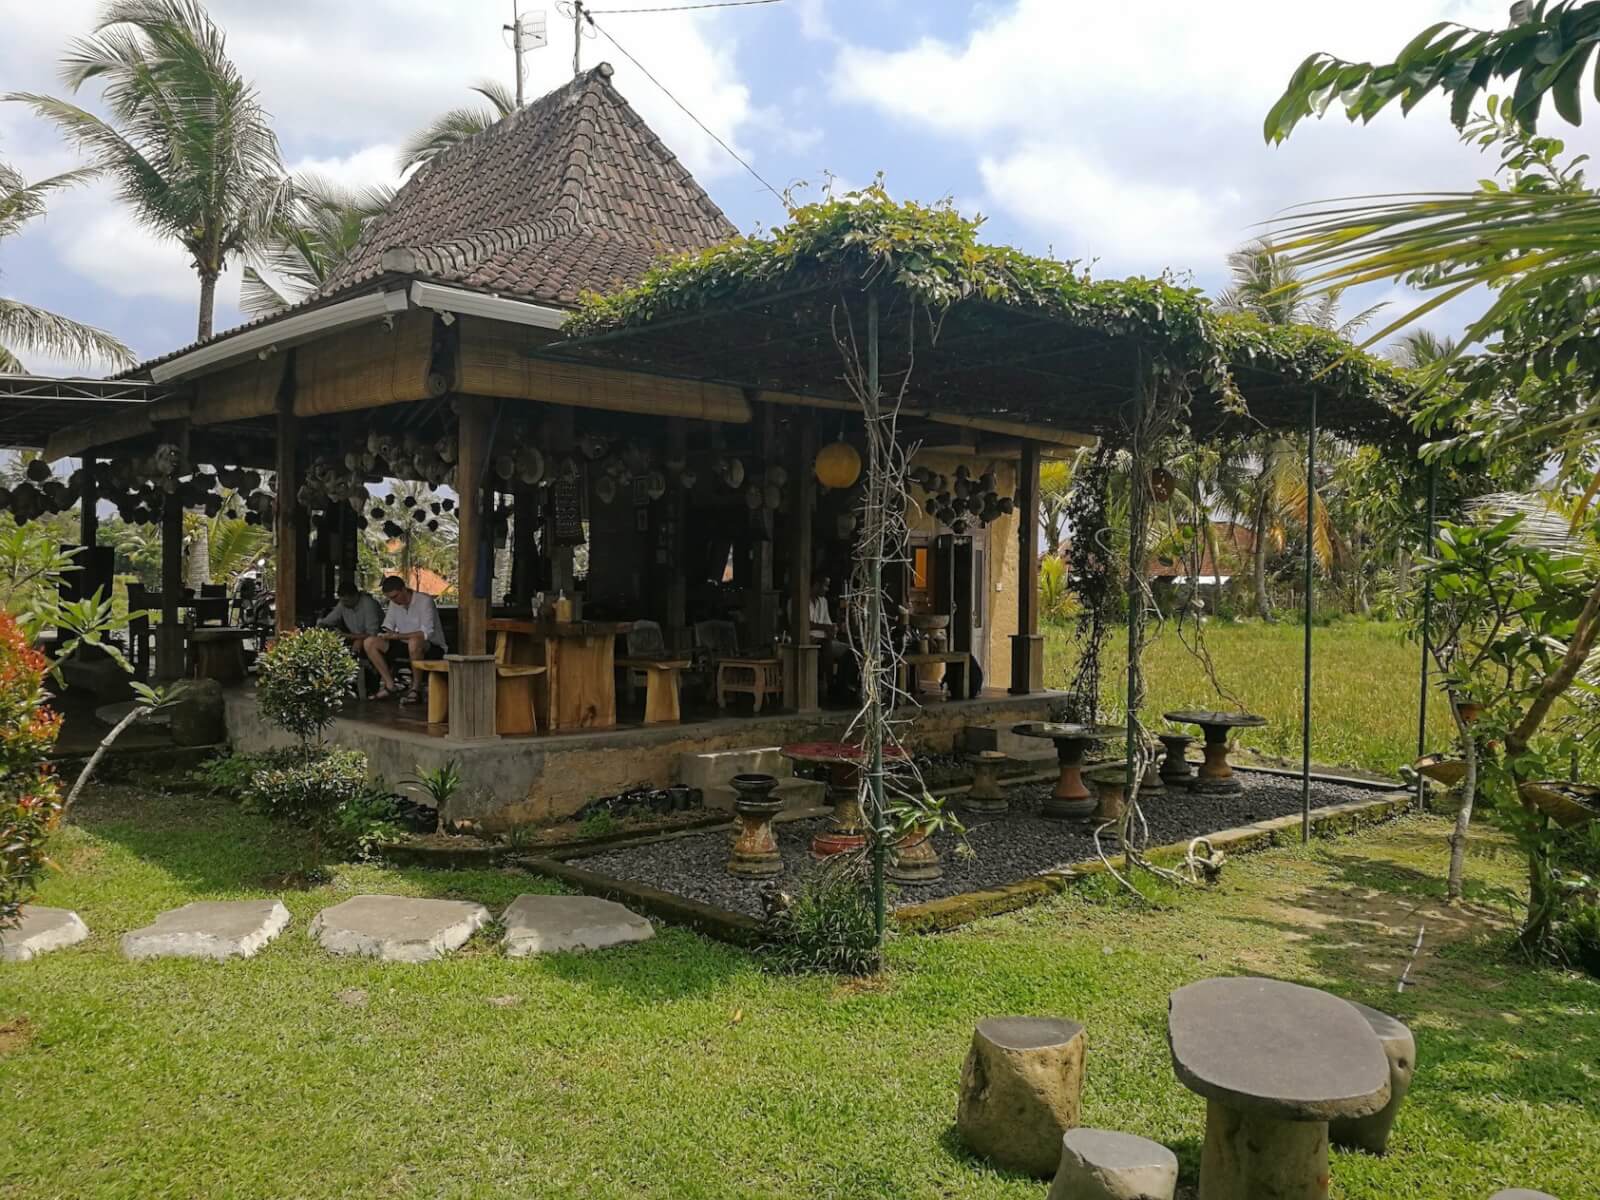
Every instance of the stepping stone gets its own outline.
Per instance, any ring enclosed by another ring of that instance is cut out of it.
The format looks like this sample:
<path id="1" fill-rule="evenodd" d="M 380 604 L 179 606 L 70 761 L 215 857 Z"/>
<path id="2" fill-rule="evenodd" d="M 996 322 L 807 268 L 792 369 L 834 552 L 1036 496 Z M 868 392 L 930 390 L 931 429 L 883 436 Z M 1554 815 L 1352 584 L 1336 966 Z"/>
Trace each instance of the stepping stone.
<path id="1" fill-rule="evenodd" d="M 193 958 L 217 960 L 251 957 L 280 934 L 290 923 L 290 914 L 278 899 L 193 902 L 160 914 L 151 925 L 125 933 L 120 943 L 124 957 L 133 960 L 160 958 Z"/>
<path id="2" fill-rule="evenodd" d="M 44 953 L 81 942 L 89 937 L 90 931 L 78 915 L 69 910 L 23 904 L 20 911 L 20 924 L 0 931 L 0 962 L 24 962 Z"/>
<path id="3" fill-rule="evenodd" d="M 1149 1139 L 1122 1132 L 1079 1128 L 1068 1131 L 1063 1137 L 1060 1165 L 1046 1200 L 1173 1200 L 1178 1174 L 1177 1157 L 1164 1146 Z"/>
<path id="4" fill-rule="evenodd" d="M 336 954 L 374 957 L 385 961 L 416 962 L 432 961 L 460 947 L 490 919 L 486 908 L 473 902 L 377 895 L 357 896 L 323 910 L 313 920 L 309 932 L 324 948 Z"/>
<path id="5" fill-rule="evenodd" d="M 1402 1022 L 1387 1014 L 1356 1002 L 1349 1002 L 1366 1021 L 1383 1046 L 1390 1067 L 1390 1099 L 1382 1110 L 1366 1118 L 1341 1118 L 1329 1122 L 1329 1138 L 1332 1145 L 1347 1149 L 1359 1149 L 1375 1155 L 1385 1154 L 1389 1135 L 1414 1073 L 1416 1058 L 1415 1042 L 1412 1033 Z"/>
<path id="6" fill-rule="evenodd" d="M 1557 1200 L 1557 1198 L 1541 1191 L 1517 1188 L 1498 1191 L 1489 1200 Z"/>
<path id="7" fill-rule="evenodd" d="M 617 903 L 591 896 L 559 896 L 523 894 L 513 900 L 502 916 L 505 932 L 503 947 L 507 956 L 516 957 L 570 950 L 590 950 L 645 940 L 655 936 L 651 922 Z"/>
<path id="8" fill-rule="evenodd" d="M 962 1072 L 956 1121 L 960 1136 L 969 1149 L 1003 1168 L 1047 1179 L 1055 1174 L 1061 1158 L 1063 1134 L 1078 1125 L 1084 1066 L 1085 1042 L 1083 1025 L 1069 1020 L 1025 1017 L 986 1018 L 977 1025 Z"/>

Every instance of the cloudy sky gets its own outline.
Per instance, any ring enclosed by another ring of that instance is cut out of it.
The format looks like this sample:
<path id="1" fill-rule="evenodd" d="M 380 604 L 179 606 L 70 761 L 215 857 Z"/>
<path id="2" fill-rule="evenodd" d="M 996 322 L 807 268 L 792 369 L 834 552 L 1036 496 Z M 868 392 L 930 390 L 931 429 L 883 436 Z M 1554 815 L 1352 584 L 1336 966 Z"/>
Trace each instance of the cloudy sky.
<path id="1" fill-rule="evenodd" d="M 799 197 L 814 196 L 829 176 L 849 187 L 883 172 L 895 196 L 954 200 L 964 212 L 985 214 L 987 238 L 1092 263 L 1099 277 L 1176 270 L 1210 291 L 1224 282 L 1226 253 L 1258 232 L 1256 225 L 1294 204 L 1350 194 L 1467 187 L 1492 164 L 1456 140 L 1438 105 L 1353 128 L 1341 118 L 1303 126 L 1284 147 L 1265 146 L 1260 121 L 1302 57 L 1322 48 L 1349 58 L 1387 57 L 1434 19 L 1501 24 L 1506 4 L 1447 0 L 1347 0 L 1337 5 L 1261 0 L 1135 0 L 1117 5 L 1066 0 L 792 0 L 763 6 L 665 14 L 605 13 L 682 0 L 591 0 L 597 23 L 780 191 L 806 182 Z M 288 163 L 351 182 L 394 181 L 395 147 L 434 114 L 468 100 L 467 85 L 488 75 L 511 81 L 511 56 L 502 32 L 512 0 L 212 0 L 233 54 L 272 112 Z M 193 340 L 197 283 L 181 249 L 145 234 L 103 187 L 89 186 L 57 200 L 48 218 L 0 249 L 1 286 L 9 294 L 109 328 L 147 357 Z M 613 62 L 617 85 L 745 231 L 782 221 L 780 202 L 706 135 L 604 35 L 582 42 L 583 63 Z M 55 65 L 69 40 L 92 30 L 98 0 L 8 3 L 0 55 L 0 90 L 60 91 Z M 21 105 L 0 105 L 0 154 L 31 178 L 73 165 L 73 153 Z M 527 56 L 530 97 L 570 77 L 573 31 L 552 0 L 544 0 L 549 45 Z M 219 287 L 218 328 L 238 322 L 236 267 Z M 1441 331 L 1465 324 L 1471 306 L 1458 305 L 1431 318 Z M 1592 128 L 1569 139 L 1573 149 L 1600 149 Z M 1351 306 L 1386 298 L 1380 287 Z"/>

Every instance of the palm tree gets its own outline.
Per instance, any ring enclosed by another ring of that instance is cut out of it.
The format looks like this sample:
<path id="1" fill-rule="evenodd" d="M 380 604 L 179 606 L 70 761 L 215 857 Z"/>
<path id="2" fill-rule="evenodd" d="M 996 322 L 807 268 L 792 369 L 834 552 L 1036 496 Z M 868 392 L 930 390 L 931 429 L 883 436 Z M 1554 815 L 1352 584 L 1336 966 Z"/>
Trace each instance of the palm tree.
<path id="1" fill-rule="evenodd" d="M 1064 545 L 1067 533 L 1067 504 L 1072 491 L 1072 482 L 1076 460 L 1053 459 L 1041 463 L 1039 469 L 1039 502 L 1041 523 L 1045 536 L 1047 555 L 1060 557 L 1064 552 Z M 1087 451 L 1079 451 L 1080 456 Z"/>
<path id="2" fill-rule="evenodd" d="M 490 102 L 490 107 L 460 107 L 446 111 L 428 125 L 414 134 L 402 147 L 397 162 L 402 174 L 429 161 L 442 152 L 484 131 L 517 109 L 515 97 L 504 85 L 492 80 L 482 80 L 470 89 Z"/>
<path id="3" fill-rule="evenodd" d="M 52 122 L 118 185 L 119 196 L 148 228 L 177 241 L 190 253 L 201 282 L 197 334 L 203 340 L 212 334 L 216 284 L 230 257 L 258 249 L 269 235 L 287 190 L 278 143 L 254 90 L 226 54 L 225 36 L 197 0 L 114 0 L 103 11 L 93 36 L 75 40 L 63 60 L 62 78 L 74 93 L 91 80 L 104 81 L 102 99 L 111 116 L 109 122 L 68 101 L 32 93 L 9 94 Z"/>
<path id="4" fill-rule="evenodd" d="M 25 370 L 18 351 L 39 353 L 80 363 L 108 362 L 117 367 L 129 367 L 135 360 L 132 352 L 121 341 L 101 330 L 6 296 L 0 296 L 0 373 L 19 373 Z M 0 160 L 0 242 L 19 231 L 28 222 L 44 213 L 46 195 L 92 178 L 92 170 L 74 170 L 29 183 L 10 165 Z"/>
<path id="5" fill-rule="evenodd" d="M 1390 350 L 1390 357 L 1400 366 L 1417 370 L 1424 370 L 1453 359 L 1458 354 L 1459 346 L 1455 339 L 1447 335 L 1437 335 L 1426 329 L 1410 330 L 1399 338 Z"/>
<path id="6" fill-rule="evenodd" d="M 309 173 L 295 177 L 291 202 L 285 206 L 267 242 L 255 252 L 258 263 L 277 281 L 277 286 L 253 264 L 244 266 L 240 297 L 241 307 L 252 316 L 268 316 L 311 297 L 352 251 L 371 219 L 385 210 L 393 197 L 394 189 L 380 185 L 353 190 Z"/>

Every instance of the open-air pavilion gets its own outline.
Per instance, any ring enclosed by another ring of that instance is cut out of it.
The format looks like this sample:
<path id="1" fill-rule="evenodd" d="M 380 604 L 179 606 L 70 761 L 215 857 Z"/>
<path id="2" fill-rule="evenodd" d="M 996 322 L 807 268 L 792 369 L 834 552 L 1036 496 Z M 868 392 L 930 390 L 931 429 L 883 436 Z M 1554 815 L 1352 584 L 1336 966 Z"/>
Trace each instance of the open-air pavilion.
<path id="1" fill-rule="evenodd" d="M 513 820 L 569 814 L 587 797 L 637 780 L 670 783 L 679 754 L 837 735 L 861 701 L 849 686 L 831 707 L 809 621 L 815 579 L 852 575 L 870 472 L 852 470 L 889 426 L 917 484 L 895 500 L 907 537 L 886 559 L 875 598 L 921 697 L 912 739 L 947 751 L 965 728 L 1047 716 L 1037 594 L 1039 462 L 1107 439 L 1129 450 L 1135 480 L 1178 430 L 1205 441 L 1312 424 L 1358 439 L 1406 446 L 1402 378 L 1324 331 L 1219 317 L 1199 295 L 1158 280 L 1090 281 L 1073 267 L 978 243 L 975 225 L 946 209 L 893 204 L 879 194 L 802 209 L 771 235 L 745 240 L 616 92 L 602 65 L 419 170 L 318 296 L 289 310 L 147 363 L 125 381 L 83 385 L 84 398 L 25 419 L 27 380 L 8 385 L 7 440 L 79 460 L 84 542 L 92 545 L 97 504 L 160 523 L 166 553 L 152 673 L 171 678 L 195 669 L 185 638 L 181 515 L 229 490 L 273 529 L 276 628 L 303 626 L 328 610 L 339 584 L 358 577 L 360 539 L 456 513 L 458 538 L 444 704 L 430 713 L 357 702 L 334 734 L 389 764 L 457 758 L 480 792 L 478 815 Z M 575 621 L 555 623 L 535 603 L 561 594 L 579 602 Z M 253 737 L 247 691 L 229 703 L 242 742 Z M 530 668 L 531 711 L 507 718 L 521 692 L 511 668 Z M 416 484 L 407 510 L 389 500 L 400 483 Z"/>

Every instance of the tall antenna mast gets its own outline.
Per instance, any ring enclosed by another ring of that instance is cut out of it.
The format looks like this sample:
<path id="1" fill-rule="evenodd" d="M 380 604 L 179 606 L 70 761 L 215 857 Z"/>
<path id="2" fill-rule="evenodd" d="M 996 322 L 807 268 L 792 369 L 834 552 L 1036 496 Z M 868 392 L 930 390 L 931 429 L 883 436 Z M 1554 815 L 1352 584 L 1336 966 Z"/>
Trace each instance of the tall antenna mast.
<path id="1" fill-rule="evenodd" d="M 546 17 L 544 10 L 535 11 L 525 20 L 520 12 L 519 0 L 513 0 L 513 23 L 503 26 L 504 31 L 509 33 L 515 64 L 515 92 L 517 108 L 523 107 L 525 100 L 524 91 L 525 75 L 522 59 L 527 50 L 542 48 L 547 44 Z"/>

